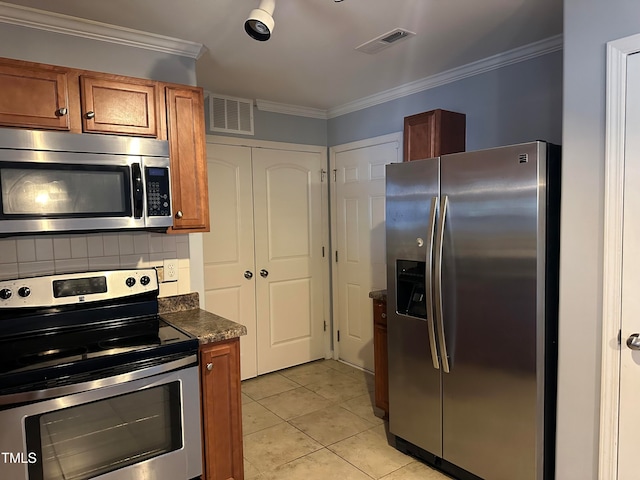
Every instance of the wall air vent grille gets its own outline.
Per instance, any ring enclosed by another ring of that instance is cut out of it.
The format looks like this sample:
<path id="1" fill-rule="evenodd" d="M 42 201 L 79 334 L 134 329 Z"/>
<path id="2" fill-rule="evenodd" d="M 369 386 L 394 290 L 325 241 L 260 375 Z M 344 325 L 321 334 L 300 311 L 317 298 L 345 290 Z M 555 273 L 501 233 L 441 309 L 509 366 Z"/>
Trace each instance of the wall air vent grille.
<path id="1" fill-rule="evenodd" d="M 415 33 L 401 28 L 397 28 L 393 30 L 364 43 L 354 49 L 358 51 L 369 54 L 374 54 L 393 45 L 401 41 L 409 38 L 415 36 Z"/>
<path id="2" fill-rule="evenodd" d="M 232 133 L 236 134 L 253 135 L 254 133 L 253 100 L 226 96 L 209 93 L 207 100 L 209 123 L 208 130 L 212 132 Z"/>

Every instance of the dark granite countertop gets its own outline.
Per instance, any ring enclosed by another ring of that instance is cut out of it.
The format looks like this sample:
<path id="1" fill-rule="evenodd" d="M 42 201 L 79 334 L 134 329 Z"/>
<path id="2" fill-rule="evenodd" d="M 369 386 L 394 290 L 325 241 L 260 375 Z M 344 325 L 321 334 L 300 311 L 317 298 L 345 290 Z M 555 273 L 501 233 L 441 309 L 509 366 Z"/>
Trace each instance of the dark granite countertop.
<path id="1" fill-rule="evenodd" d="M 377 290 L 369 292 L 369 298 L 371 298 L 375 300 L 387 302 L 387 290 L 385 289 L 383 290 Z"/>
<path id="2" fill-rule="evenodd" d="M 235 338 L 248 334 L 245 326 L 215 314 L 199 308 L 199 301 L 197 292 L 190 294 L 159 298 L 159 312 L 166 321 L 197 337 L 201 345 Z"/>

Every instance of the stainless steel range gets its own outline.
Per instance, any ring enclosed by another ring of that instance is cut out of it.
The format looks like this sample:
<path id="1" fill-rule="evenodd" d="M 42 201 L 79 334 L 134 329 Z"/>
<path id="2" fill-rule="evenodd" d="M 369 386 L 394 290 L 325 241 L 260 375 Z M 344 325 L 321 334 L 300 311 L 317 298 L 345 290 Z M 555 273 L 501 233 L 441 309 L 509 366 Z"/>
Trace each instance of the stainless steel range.
<path id="1" fill-rule="evenodd" d="M 0 447 L 0 477 L 15 480 L 80 480 L 89 479 L 112 480 L 185 480 L 197 477 L 202 473 L 200 410 L 197 351 L 198 340 L 164 321 L 158 314 L 158 284 L 155 269 L 137 269 L 45 276 L 0 282 Z"/>

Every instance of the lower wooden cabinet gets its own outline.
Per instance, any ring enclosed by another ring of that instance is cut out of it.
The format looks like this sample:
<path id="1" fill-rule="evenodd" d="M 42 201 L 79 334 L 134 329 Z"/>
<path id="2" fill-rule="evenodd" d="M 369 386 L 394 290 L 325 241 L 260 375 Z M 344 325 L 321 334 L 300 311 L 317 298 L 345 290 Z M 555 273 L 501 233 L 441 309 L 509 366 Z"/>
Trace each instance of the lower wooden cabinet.
<path id="1" fill-rule="evenodd" d="M 243 463 L 240 365 L 239 338 L 231 340 L 202 345 L 200 352 L 200 360 L 203 431 L 203 480 L 244 480 Z"/>
<path id="2" fill-rule="evenodd" d="M 386 302 L 374 299 L 373 304 L 374 332 L 374 365 L 375 373 L 374 378 L 375 406 L 385 411 L 385 417 L 388 416 L 389 409 L 388 390 L 388 361 L 387 338 L 387 323 Z"/>

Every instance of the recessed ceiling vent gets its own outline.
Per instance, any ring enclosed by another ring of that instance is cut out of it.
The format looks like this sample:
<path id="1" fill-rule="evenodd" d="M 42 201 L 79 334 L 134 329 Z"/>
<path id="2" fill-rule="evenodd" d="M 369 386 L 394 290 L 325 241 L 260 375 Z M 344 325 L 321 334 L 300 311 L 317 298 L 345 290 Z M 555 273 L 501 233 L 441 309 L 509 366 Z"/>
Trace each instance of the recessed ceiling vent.
<path id="1" fill-rule="evenodd" d="M 207 97 L 209 114 L 209 130 L 215 132 L 233 133 L 237 134 L 254 135 L 253 100 L 219 95 L 211 93 Z"/>
<path id="2" fill-rule="evenodd" d="M 415 36 L 415 33 L 401 28 L 397 28 L 371 40 L 355 48 L 358 51 L 369 54 L 374 54 L 391 46 L 401 41 L 409 38 Z"/>

